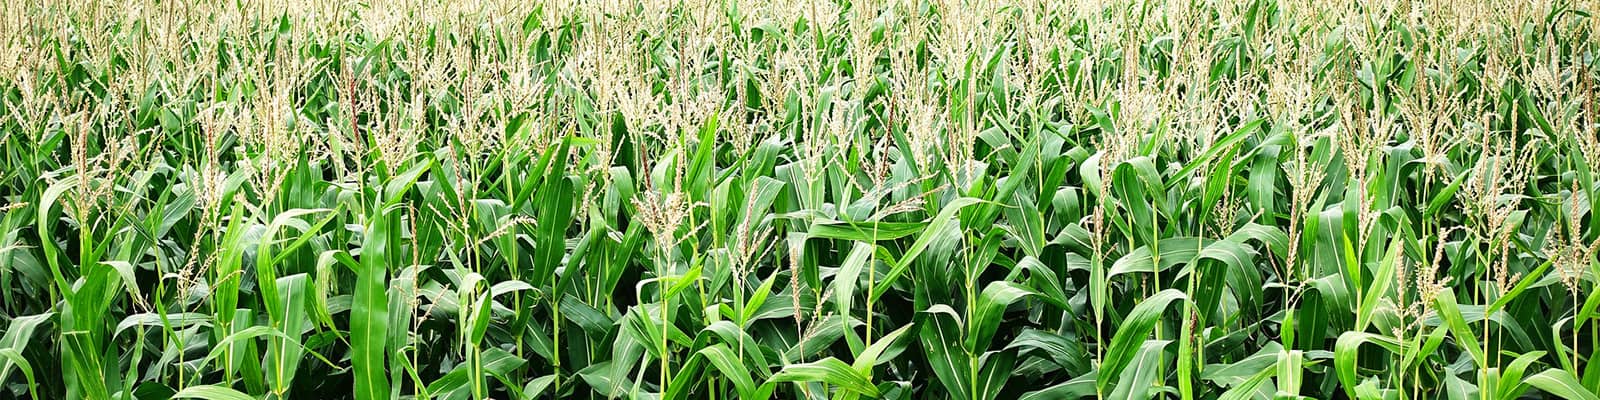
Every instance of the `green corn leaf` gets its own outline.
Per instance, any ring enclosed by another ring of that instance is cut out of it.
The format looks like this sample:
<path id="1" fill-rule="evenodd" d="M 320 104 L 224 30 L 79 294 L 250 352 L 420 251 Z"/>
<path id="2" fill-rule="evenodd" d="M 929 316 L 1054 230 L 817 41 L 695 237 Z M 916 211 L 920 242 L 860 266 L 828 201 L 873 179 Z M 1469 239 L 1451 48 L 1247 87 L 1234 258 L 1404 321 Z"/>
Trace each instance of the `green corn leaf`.
<path id="1" fill-rule="evenodd" d="M 1569 372 L 1557 369 L 1549 369 L 1528 377 L 1525 382 L 1527 385 L 1558 397 L 1569 400 L 1591 400 L 1600 399 L 1596 394 L 1585 387 Z"/>
<path id="2" fill-rule="evenodd" d="M 361 260 L 350 317 L 350 338 L 352 349 L 352 364 L 355 381 L 355 397 L 359 400 L 384 400 L 389 398 L 390 386 L 385 373 L 388 368 L 385 362 L 389 332 L 388 312 L 389 304 L 387 285 L 388 275 L 388 256 L 392 243 L 397 217 L 386 211 L 379 211 L 391 215 L 376 217 L 367 229 L 362 248 Z"/>
<path id="3" fill-rule="evenodd" d="M 224 387 L 208 385 L 199 385 L 185 388 L 171 396 L 175 399 L 191 399 L 214 400 L 255 400 L 255 398 L 233 389 Z"/>
<path id="4" fill-rule="evenodd" d="M 846 363 L 830 357 L 813 363 L 793 364 L 785 367 L 771 378 L 768 382 L 782 383 L 787 382 L 821 382 L 836 386 L 865 396 L 878 396 L 877 387 L 872 385 L 869 378 L 852 368 Z"/>
<path id="5" fill-rule="evenodd" d="M 923 312 L 919 336 L 924 354 L 938 380 L 953 398 L 971 398 L 971 373 L 969 361 L 971 357 L 961 345 L 961 328 L 957 312 L 946 305 L 936 305 Z"/>
<path id="6" fill-rule="evenodd" d="M 888 291 L 899 277 L 907 271 L 920 254 L 936 241 L 945 241 L 952 240 L 956 233 L 959 223 L 955 218 L 961 209 L 982 202 L 981 200 L 972 198 L 960 198 L 945 205 L 922 232 L 915 241 L 897 261 L 884 276 L 870 296 L 869 301 L 876 302 Z"/>
<path id="7" fill-rule="evenodd" d="M 1183 292 L 1173 289 L 1167 289 L 1150 296 L 1138 304 L 1117 329 L 1110 343 L 1109 349 L 1106 353 L 1097 382 L 1098 387 L 1104 392 L 1113 381 L 1121 379 L 1121 372 L 1131 364 L 1170 302 L 1187 299 Z"/>

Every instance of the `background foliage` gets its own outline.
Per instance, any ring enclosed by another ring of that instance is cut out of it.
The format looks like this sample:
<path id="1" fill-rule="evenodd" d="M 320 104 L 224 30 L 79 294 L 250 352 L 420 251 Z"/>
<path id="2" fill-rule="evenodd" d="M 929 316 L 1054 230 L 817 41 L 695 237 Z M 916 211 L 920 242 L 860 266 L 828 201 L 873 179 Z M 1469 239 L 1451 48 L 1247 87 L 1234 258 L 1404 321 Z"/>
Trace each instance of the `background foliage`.
<path id="1" fill-rule="evenodd" d="M 1147 2 L 763 1 L 436 2 L 432 1 L 19 1 L 0 7 L 0 328 L 0 398 L 140 399 L 831 398 L 937 399 L 1202 398 L 1509 399 L 1529 395 L 1597 399 L 1595 259 L 1597 228 L 1596 1 L 1341 1 L 1271 0 Z"/>

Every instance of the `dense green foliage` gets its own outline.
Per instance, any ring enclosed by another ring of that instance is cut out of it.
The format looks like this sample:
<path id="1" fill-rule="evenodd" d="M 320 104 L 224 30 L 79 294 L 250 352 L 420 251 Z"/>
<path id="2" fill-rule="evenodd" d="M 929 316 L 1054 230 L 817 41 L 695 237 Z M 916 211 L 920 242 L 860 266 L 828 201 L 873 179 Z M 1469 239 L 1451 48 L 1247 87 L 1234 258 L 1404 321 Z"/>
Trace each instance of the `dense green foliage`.
<path id="1" fill-rule="evenodd" d="M 1595 250 L 1600 249 L 1596 62 L 1600 4 L 1593 0 L 1425 1 L 1184 0 L 1169 2 L 806 1 L 432 2 L 434 1 L 23 1 L 0 12 L 0 398 L 156 400 L 174 398 L 532 399 L 537 398 L 746 399 L 1244 399 L 1299 398 L 1600 399 Z"/>

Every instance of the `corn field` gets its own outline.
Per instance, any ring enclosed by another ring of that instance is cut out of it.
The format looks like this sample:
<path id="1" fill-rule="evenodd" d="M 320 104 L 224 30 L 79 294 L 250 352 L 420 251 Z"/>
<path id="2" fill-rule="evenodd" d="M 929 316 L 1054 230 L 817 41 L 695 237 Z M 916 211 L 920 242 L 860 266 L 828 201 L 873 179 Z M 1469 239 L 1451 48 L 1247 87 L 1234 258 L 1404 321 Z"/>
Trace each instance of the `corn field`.
<path id="1" fill-rule="evenodd" d="M 0 9 L 0 399 L 450 399 L 1449 399 L 1600 398 L 1600 198 L 1600 14 L 1597 0 L 1072 0 L 601 0 L 368 0 L 19 0 Z"/>

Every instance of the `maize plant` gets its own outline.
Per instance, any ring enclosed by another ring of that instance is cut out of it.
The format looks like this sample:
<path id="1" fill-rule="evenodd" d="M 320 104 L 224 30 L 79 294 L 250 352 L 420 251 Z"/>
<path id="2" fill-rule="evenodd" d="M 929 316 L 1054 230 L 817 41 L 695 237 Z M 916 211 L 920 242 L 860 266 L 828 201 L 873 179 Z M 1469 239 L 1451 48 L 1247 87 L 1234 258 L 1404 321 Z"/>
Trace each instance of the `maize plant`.
<path id="1" fill-rule="evenodd" d="M 462 0 L 18 0 L 0 7 L 0 399 L 168 400 L 397 399 L 1300 399 L 1600 400 L 1600 98 L 1600 0 L 803 0 Z"/>

